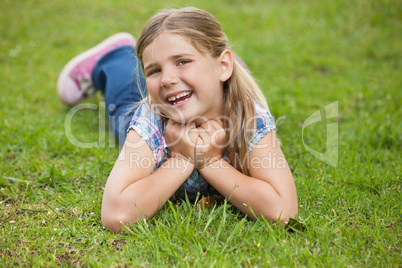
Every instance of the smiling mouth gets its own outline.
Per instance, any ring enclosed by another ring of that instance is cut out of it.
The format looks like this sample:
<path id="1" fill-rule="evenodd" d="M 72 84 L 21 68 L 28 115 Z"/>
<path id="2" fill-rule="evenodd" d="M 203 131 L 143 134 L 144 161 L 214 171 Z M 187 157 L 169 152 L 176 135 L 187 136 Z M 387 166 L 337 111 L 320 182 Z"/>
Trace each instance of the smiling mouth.
<path id="1" fill-rule="evenodd" d="M 171 105 L 175 106 L 182 103 L 186 102 L 192 95 L 193 93 L 189 91 L 185 92 L 183 92 L 171 97 L 167 98 L 167 100 Z"/>

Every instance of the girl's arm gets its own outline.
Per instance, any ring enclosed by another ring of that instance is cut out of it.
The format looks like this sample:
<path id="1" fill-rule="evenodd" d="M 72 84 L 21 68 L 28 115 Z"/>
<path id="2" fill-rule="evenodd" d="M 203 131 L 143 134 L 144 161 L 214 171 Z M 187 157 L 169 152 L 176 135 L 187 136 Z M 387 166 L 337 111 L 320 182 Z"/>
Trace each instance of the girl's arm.
<path id="1" fill-rule="evenodd" d="M 276 136 L 275 131 L 271 131 L 261 139 L 255 148 L 250 153 L 247 163 L 250 172 L 250 176 L 244 175 L 233 167 L 222 158 L 198 170 L 206 180 L 218 191 L 230 201 L 233 205 L 253 219 L 261 214 L 266 218 L 275 222 L 280 218 L 281 222 L 286 222 L 291 218 L 295 217 L 298 211 L 297 196 L 296 189 L 291 171 L 279 146 Z"/>
<path id="2" fill-rule="evenodd" d="M 189 161 L 184 157 L 173 157 L 169 159 L 157 170 L 153 174 L 155 164 L 151 150 L 145 141 L 140 137 L 136 131 L 132 130 L 128 133 L 126 141 L 107 181 L 104 192 L 102 204 L 102 222 L 104 226 L 116 232 L 120 231 L 124 224 L 135 222 L 139 220 L 153 216 L 184 182 L 189 176 L 194 168 L 194 164 Z"/>

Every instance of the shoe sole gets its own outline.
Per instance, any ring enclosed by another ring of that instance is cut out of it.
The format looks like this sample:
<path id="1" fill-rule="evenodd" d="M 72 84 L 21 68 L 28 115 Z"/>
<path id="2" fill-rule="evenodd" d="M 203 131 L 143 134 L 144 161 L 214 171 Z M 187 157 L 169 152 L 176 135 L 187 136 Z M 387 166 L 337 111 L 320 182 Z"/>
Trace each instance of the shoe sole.
<path id="1" fill-rule="evenodd" d="M 69 78 L 69 74 L 74 67 L 83 60 L 88 57 L 94 54 L 117 41 L 127 39 L 131 39 L 135 44 L 136 40 L 130 33 L 121 32 L 111 36 L 106 39 L 97 45 L 79 54 L 69 61 L 64 67 L 60 73 L 57 83 L 57 92 L 60 99 L 64 102 L 61 98 L 63 90 L 61 85 L 65 84 L 65 80 Z"/>

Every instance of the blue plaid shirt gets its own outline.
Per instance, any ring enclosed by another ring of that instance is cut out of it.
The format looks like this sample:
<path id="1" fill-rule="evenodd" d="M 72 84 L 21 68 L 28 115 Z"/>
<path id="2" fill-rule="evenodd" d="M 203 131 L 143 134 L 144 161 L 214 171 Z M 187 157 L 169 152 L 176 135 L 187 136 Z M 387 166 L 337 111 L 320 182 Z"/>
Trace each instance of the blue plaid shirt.
<path id="1" fill-rule="evenodd" d="M 141 103 L 135 112 L 130 123 L 128 130 L 133 129 L 139 134 L 142 139 L 146 141 L 152 151 L 156 166 L 155 167 L 155 171 L 171 156 L 165 142 L 163 121 L 157 110 L 151 109 L 147 103 Z M 219 196 L 220 194 L 208 184 L 195 168 L 189 177 L 175 194 L 175 198 L 183 198 L 185 190 L 190 200 L 195 200 L 198 194 L 206 196 Z M 256 113 L 256 129 L 254 135 L 250 138 L 249 151 L 251 151 L 254 145 L 258 143 L 265 135 L 276 128 L 273 117 L 270 112 L 254 101 Z"/>

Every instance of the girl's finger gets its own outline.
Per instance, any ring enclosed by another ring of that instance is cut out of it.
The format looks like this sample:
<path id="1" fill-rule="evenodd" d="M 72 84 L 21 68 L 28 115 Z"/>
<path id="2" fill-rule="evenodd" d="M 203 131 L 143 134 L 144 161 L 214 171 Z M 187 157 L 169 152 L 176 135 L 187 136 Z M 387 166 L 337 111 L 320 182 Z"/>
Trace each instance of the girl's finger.
<path id="1" fill-rule="evenodd" d="M 211 122 L 210 123 L 212 127 L 213 130 L 218 130 L 223 129 L 223 125 L 224 126 L 222 121 L 218 118 L 214 120 L 209 121 Z"/>
<path id="2" fill-rule="evenodd" d="M 188 136 L 189 134 L 190 139 L 194 139 L 198 137 L 199 136 L 199 132 L 197 128 L 193 128 L 195 129 L 190 129 L 188 132 Z"/>
<path id="3" fill-rule="evenodd" d="M 218 123 L 221 127 L 224 127 L 224 125 L 223 121 L 219 118 L 215 118 L 214 120 L 211 121 Z"/>
<path id="4" fill-rule="evenodd" d="M 187 124 L 187 128 L 190 129 L 196 129 L 196 125 L 195 122 L 190 122 L 192 123 Z"/>
<path id="5" fill-rule="evenodd" d="M 206 131 L 204 130 L 206 129 L 198 129 L 198 133 L 200 140 L 201 138 L 204 144 L 209 144 L 210 136 L 208 132 Z"/>
<path id="6" fill-rule="evenodd" d="M 204 129 L 207 131 L 211 131 L 212 127 L 211 128 L 211 123 L 212 122 L 208 121 L 203 123 L 199 126 L 199 128 Z"/>

